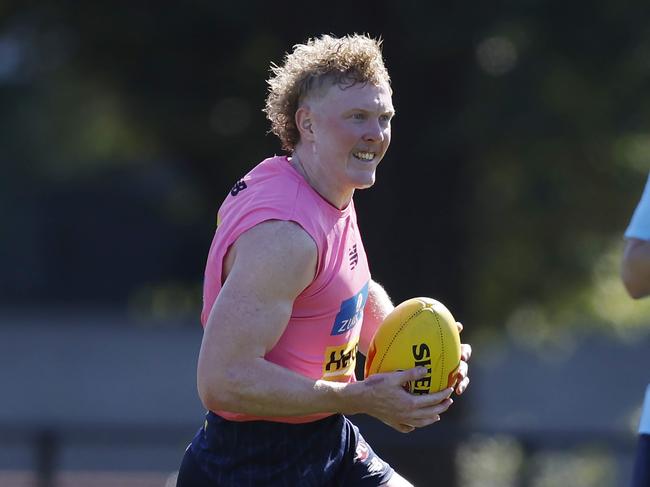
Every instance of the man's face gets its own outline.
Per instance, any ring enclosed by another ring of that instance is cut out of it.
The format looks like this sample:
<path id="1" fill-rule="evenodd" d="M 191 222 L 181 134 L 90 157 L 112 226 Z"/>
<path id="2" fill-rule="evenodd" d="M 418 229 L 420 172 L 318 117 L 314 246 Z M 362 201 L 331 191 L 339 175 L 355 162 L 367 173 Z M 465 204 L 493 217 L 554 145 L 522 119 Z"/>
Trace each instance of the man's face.
<path id="1" fill-rule="evenodd" d="M 372 187 L 375 181 L 375 170 L 388 148 L 391 138 L 391 120 L 394 114 L 391 95 L 388 85 L 384 83 L 378 86 L 370 83 L 358 84 L 343 88 L 336 85 L 331 86 L 323 96 L 310 103 L 310 109 L 312 121 L 314 158 L 321 174 L 343 191 Z"/>

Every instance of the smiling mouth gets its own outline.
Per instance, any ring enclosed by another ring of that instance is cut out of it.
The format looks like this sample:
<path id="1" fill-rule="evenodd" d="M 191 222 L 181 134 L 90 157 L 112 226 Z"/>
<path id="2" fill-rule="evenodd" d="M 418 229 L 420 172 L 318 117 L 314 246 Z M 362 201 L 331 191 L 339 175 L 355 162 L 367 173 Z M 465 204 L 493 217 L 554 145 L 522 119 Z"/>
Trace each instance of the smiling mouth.
<path id="1" fill-rule="evenodd" d="M 366 152 L 361 151 L 357 152 L 354 152 L 353 155 L 356 159 L 367 162 L 371 161 L 376 157 L 376 153 L 372 152 Z"/>

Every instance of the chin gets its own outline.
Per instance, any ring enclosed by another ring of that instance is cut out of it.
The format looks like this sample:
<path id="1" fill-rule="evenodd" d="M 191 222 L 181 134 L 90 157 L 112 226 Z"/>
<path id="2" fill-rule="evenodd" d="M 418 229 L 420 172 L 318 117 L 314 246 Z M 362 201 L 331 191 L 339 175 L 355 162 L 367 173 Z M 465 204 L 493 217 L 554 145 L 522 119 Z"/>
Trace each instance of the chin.
<path id="1" fill-rule="evenodd" d="M 369 168 L 363 168 L 362 170 L 358 170 L 348 172 L 347 177 L 349 183 L 353 188 L 358 189 L 364 189 L 369 188 L 375 184 L 376 176 L 376 166 L 371 169 Z"/>
<path id="2" fill-rule="evenodd" d="M 366 189 L 372 187 L 375 183 L 375 179 L 374 174 L 372 178 L 368 178 L 364 180 L 358 180 L 355 185 L 356 189 Z"/>

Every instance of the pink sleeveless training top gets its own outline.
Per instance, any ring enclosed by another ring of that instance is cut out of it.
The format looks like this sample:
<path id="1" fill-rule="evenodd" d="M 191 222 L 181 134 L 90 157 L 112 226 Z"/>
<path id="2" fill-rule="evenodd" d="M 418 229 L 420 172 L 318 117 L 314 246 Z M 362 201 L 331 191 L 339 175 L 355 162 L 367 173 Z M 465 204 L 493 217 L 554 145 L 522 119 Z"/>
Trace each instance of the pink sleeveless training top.
<path id="1" fill-rule="evenodd" d="M 337 209 L 320 196 L 289 163 L 287 157 L 274 157 L 261 162 L 233 187 L 218 211 L 218 227 L 211 246 L 206 266 L 201 320 L 204 327 L 221 287 L 222 264 L 228 249 L 241 234 L 255 225 L 270 219 L 295 221 L 314 239 L 318 249 L 317 271 L 314 280 L 295 300 L 291 316 L 285 331 L 275 346 L 264 358 L 268 360 L 310 378 L 344 382 L 356 381 L 354 372 L 364 306 L 367 299 L 370 275 L 365 252 L 357 225 L 353 201 L 343 210 Z M 328 416 L 331 412 L 298 417 L 259 417 L 224 411 L 214 411 L 226 419 L 242 421 L 259 419 L 292 423 L 308 422 Z"/>

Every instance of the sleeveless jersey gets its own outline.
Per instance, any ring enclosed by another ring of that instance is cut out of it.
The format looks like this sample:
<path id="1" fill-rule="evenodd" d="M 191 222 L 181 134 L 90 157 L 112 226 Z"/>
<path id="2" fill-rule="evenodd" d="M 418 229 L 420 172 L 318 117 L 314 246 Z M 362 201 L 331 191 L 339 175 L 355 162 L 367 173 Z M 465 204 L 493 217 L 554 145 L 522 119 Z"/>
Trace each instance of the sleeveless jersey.
<path id="1" fill-rule="evenodd" d="M 201 321 L 204 327 L 221 288 L 222 265 L 228 249 L 243 232 L 260 223 L 271 219 L 292 221 L 300 225 L 316 243 L 318 254 L 316 274 L 310 285 L 296 298 L 287 327 L 276 345 L 266 354 L 265 359 L 310 378 L 346 382 L 356 381 L 354 371 L 364 307 L 367 299 L 370 274 L 356 219 L 353 201 L 345 209 L 339 210 L 319 195 L 291 165 L 286 157 L 274 157 L 261 162 L 233 187 L 218 211 L 218 225 L 208 256 L 205 274 Z M 258 419 L 292 423 L 308 422 L 328 416 L 332 412 L 296 417 L 259 417 L 234 412 L 214 411 L 228 420 L 242 421 Z"/>

